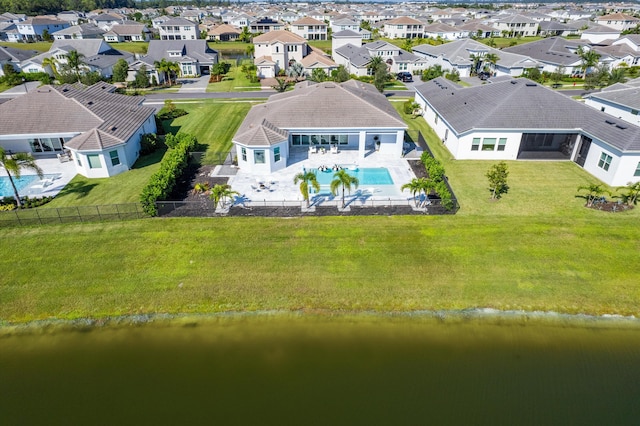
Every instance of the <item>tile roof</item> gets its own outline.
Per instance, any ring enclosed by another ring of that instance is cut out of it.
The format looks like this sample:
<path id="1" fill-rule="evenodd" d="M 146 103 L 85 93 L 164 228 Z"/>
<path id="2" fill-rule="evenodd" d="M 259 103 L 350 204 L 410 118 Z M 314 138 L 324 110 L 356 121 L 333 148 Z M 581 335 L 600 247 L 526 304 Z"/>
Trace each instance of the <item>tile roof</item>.
<path id="1" fill-rule="evenodd" d="M 263 119 L 259 125 L 249 124 L 248 129 L 242 133 L 238 132 L 234 138 L 236 142 L 249 146 L 269 146 L 280 143 L 288 139 L 289 132 L 278 128 L 271 123 L 267 119 Z"/>
<path id="2" fill-rule="evenodd" d="M 326 23 L 310 17 L 305 17 L 295 21 L 290 25 L 305 25 L 324 26 L 328 25 Z"/>
<path id="3" fill-rule="evenodd" d="M 320 64 L 325 66 L 320 66 L 321 68 L 332 67 L 337 67 L 337 64 L 329 57 L 316 51 L 312 51 L 309 55 L 305 56 L 300 62 L 305 68 L 309 68 L 315 64 Z"/>
<path id="4" fill-rule="evenodd" d="M 401 16 L 385 22 L 385 24 L 399 25 L 421 25 L 424 23 L 416 19 L 404 16 Z"/>
<path id="5" fill-rule="evenodd" d="M 273 30 L 253 38 L 254 45 L 256 43 L 272 43 L 276 42 L 289 43 L 306 43 L 306 40 L 302 37 L 289 31 L 285 30 Z"/>
<path id="6" fill-rule="evenodd" d="M 263 125 L 265 120 L 280 130 L 303 129 L 326 129 L 383 128 L 407 128 L 405 123 L 383 94 L 372 85 L 353 80 L 342 83 L 327 82 L 315 84 L 305 82 L 297 85 L 293 91 L 272 95 L 267 103 L 253 106 L 234 137 L 234 141 L 242 143 L 238 138 L 246 141 L 252 130 Z"/>
<path id="7" fill-rule="evenodd" d="M 552 64 L 566 65 L 581 64 L 580 56 L 570 51 L 582 46 L 588 46 L 587 41 L 577 40 L 569 40 L 559 37 L 550 37 L 536 41 L 503 49 L 504 52 L 513 53 L 527 56 L 539 61 Z"/>
<path id="8" fill-rule="evenodd" d="M 218 53 L 209 47 L 206 40 L 150 40 L 148 47 L 148 51 L 146 56 L 139 58 L 152 66 L 155 61 L 159 61 L 163 58 L 172 61 L 184 59 L 169 55 L 168 51 L 181 51 L 184 57 L 190 57 L 197 60 L 201 63 L 205 64 L 209 63 L 214 64 L 218 62 Z"/>
<path id="9" fill-rule="evenodd" d="M 504 80 L 476 87 L 462 88 L 443 78 L 437 78 L 416 87 L 420 94 L 458 134 L 485 129 L 515 129 L 532 132 L 551 131 L 577 131 L 581 130 L 621 151 L 640 151 L 640 127 L 627 123 L 618 122 L 609 115 L 524 78 Z"/>

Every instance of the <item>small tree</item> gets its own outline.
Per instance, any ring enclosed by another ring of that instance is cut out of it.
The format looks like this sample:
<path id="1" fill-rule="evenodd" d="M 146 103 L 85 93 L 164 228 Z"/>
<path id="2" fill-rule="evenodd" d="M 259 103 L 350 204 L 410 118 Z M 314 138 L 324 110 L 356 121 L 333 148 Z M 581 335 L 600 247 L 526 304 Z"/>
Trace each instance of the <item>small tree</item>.
<path id="1" fill-rule="evenodd" d="M 306 171 L 298 174 L 294 178 L 294 184 L 300 183 L 300 191 L 306 203 L 308 209 L 310 205 L 310 196 L 309 191 L 312 187 L 317 193 L 320 189 L 320 186 L 317 180 L 317 174 L 311 171 Z"/>
<path id="2" fill-rule="evenodd" d="M 317 82 L 322 82 L 326 80 L 327 79 L 327 75 L 325 71 L 323 69 L 319 68 L 314 68 L 312 71 L 311 76 L 308 78 L 312 81 Z"/>
<path id="3" fill-rule="evenodd" d="M 293 62 L 286 71 L 286 75 L 289 77 L 293 78 L 297 81 L 300 79 L 305 77 L 306 75 L 303 65 L 297 62 Z"/>
<path id="4" fill-rule="evenodd" d="M 330 184 L 330 188 L 331 192 L 334 196 L 337 195 L 338 190 L 341 186 L 342 190 L 342 208 L 345 208 L 345 191 L 351 191 L 353 185 L 356 189 L 359 185 L 359 180 L 354 176 L 349 175 L 347 171 L 343 169 L 337 171 L 334 175 L 334 179 Z"/>
<path id="5" fill-rule="evenodd" d="M 275 77 L 277 84 L 271 87 L 278 92 L 285 92 L 289 86 L 291 84 L 285 78 L 281 78 Z"/>
<path id="6" fill-rule="evenodd" d="M 503 161 L 493 165 L 486 174 L 487 179 L 488 177 L 490 188 L 491 194 L 491 199 L 500 199 L 502 194 L 507 192 L 509 188 L 507 184 L 507 178 L 509 173 L 507 164 Z"/>
<path id="7" fill-rule="evenodd" d="M 629 206 L 637 204 L 638 198 L 640 194 L 640 182 L 632 183 L 630 182 L 626 187 L 622 187 L 618 189 L 625 190 L 627 191 L 618 196 Z"/>
<path id="8" fill-rule="evenodd" d="M 222 208 L 226 200 L 231 198 L 235 195 L 239 195 L 238 191 L 233 191 L 230 185 L 226 184 L 221 185 L 216 185 L 211 189 L 211 193 L 210 197 L 213 201 L 216 208 L 219 204 Z"/>
<path id="9" fill-rule="evenodd" d="M 339 83 L 347 81 L 350 79 L 350 75 L 346 69 L 343 65 L 339 65 L 337 69 L 332 72 L 332 78 L 335 82 Z"/>
<path id="10" fill-rule="evenodd" d="M 610 195 L 609 191 L 604 188 L 602 184 L 598 184 L 592 183 L 593 184 L 583 185 L 578 187 L 578 192 L 582 191 L 586 191 L 588 193 L 585 195 L 576 195 L 576 197 L 585 198 L 586 200 L 586 207 L 592 207 L 595 201 L 602 198 L 606 194 Z"/>
<path id="11" fill-rule="evenodd" d="M 135 75 L 135 79 L 132 83 L 133 88 L 145 88 L 149 87 L 150 83 L 147 74 L 147 69 L 145 65 L 142 65 L 138 70 Z"/>
<path id="12" fill-rule="evenodd" d="M 439 77 L 443 76 L 445 72 L 442 68 L 441 65 L 434 65 L 424 70 L 422 74 L 422 80 L 425 81 L 429 81 L 438 77 Z"/>
<path id="13" fill-rule="evenodd" d="M 128 75 L 128 67 L 129 65 L 125 59 L 119 59 L 116 63 L 113 68 L 113 73 L 112 78 L 113 82 L 125 82 Z"/>
<path id="14" fill-rule="evenodd" d="M 5 170 L 13 190 L 15 199 L 18 207 L 22 206 L 19 194 L 14 182 L 13 178 L 20 178 L 22 168 L 34 170 L 41 180 L 43 177 L 43 172 L 36 163 L 32 155 L 28 153 L 7 154 L 4 148 L 0 146 L 0 164 Z"/>

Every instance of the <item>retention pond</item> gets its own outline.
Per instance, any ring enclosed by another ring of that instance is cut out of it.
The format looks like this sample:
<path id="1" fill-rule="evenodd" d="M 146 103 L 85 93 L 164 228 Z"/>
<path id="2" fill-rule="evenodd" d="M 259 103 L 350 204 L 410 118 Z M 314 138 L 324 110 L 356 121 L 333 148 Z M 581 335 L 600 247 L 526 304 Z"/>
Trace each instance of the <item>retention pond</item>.
<path id="1" fill-rule="evenodd" d="M 92 323 L 0 328 L 0 410 L 3 424 L 132 424 L 302 424 L 306 425 L 405 424 L 505 424 L 522 425 L 579 424 L 610 425 L 637 424 L 640 413 L 640 326 L 633 320 L 618 322 L 588 319 L 583 321 L 493 317 L 487 318 L 359 315 L 355 316 L 329 316 L 233 315 L 228 316 L 117 321 L 103 325 Z"/>

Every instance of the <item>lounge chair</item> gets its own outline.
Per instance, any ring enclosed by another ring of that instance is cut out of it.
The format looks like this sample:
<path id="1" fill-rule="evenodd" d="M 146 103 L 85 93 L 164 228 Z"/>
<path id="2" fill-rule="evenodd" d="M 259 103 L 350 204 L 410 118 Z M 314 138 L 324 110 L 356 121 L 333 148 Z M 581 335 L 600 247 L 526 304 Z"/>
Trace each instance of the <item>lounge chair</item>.
<path id="1" fill-rule="evenodd" d="M 313 145 L 309 146 L 309 151 L 310 155 L 311 153 L 315 154 L 319 152 L 318 151 L 317 146 Z"/>
<path id="2" fill-rule="evenodd" d="M 333 154 L 338 154 L 339 150 L 338 152 L 338 146 L 336 145 L 332 145 L 330 149 L 330 152 Z"/>

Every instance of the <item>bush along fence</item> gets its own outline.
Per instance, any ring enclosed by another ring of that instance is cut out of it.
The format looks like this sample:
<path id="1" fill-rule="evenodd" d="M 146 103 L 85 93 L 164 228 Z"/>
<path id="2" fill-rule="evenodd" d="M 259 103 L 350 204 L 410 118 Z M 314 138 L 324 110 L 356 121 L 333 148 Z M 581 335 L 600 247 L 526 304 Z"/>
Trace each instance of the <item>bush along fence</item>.
<path id="1" fill-rule="evenodd" d="M 426 200 L 429 200 L 430 192 L 434 192 L 441 201 L 441 203 L 448 211 L 458 207 L 458 205 L 452 190 L 445 177 L 445 170 L 440 161 L 433 157 L 431 153 L 426 150 L 421 156 L 421 160 L 425 167 L 430 182 L 427 188 Z"/>
<path id="2" fill-rule="evenodd" d="M 158 212 L 156 206 L 156 202 L 161 199 L 166 199 L 172 191 L 178 179 L 182 174 L 188 163 L 190 153 L 197 147 L 197 139 L 192 135 L 188 134 L 178 133 L 177 135 L 167 134 L 165 142 L 169 149 L 163 158 L 159 170 L 151 176 L 149 181 L 143 189 L 141 197 L 142 207 L 145 213 L 151 216 L 157 216 Z"/>
<path id="3" fill-rule="evenodd" d="M 143 210 L 139 203 L 129 203 L 127 204 L 121 204 L 90 206 L 79 206 L 73 207 L 18 209 L 7 211 L 0 211 L 0 227 L 20 225 L 22 226 L 56 224 L 69 223 L 126 220 L 140 219 L 149 217 Z"/>

